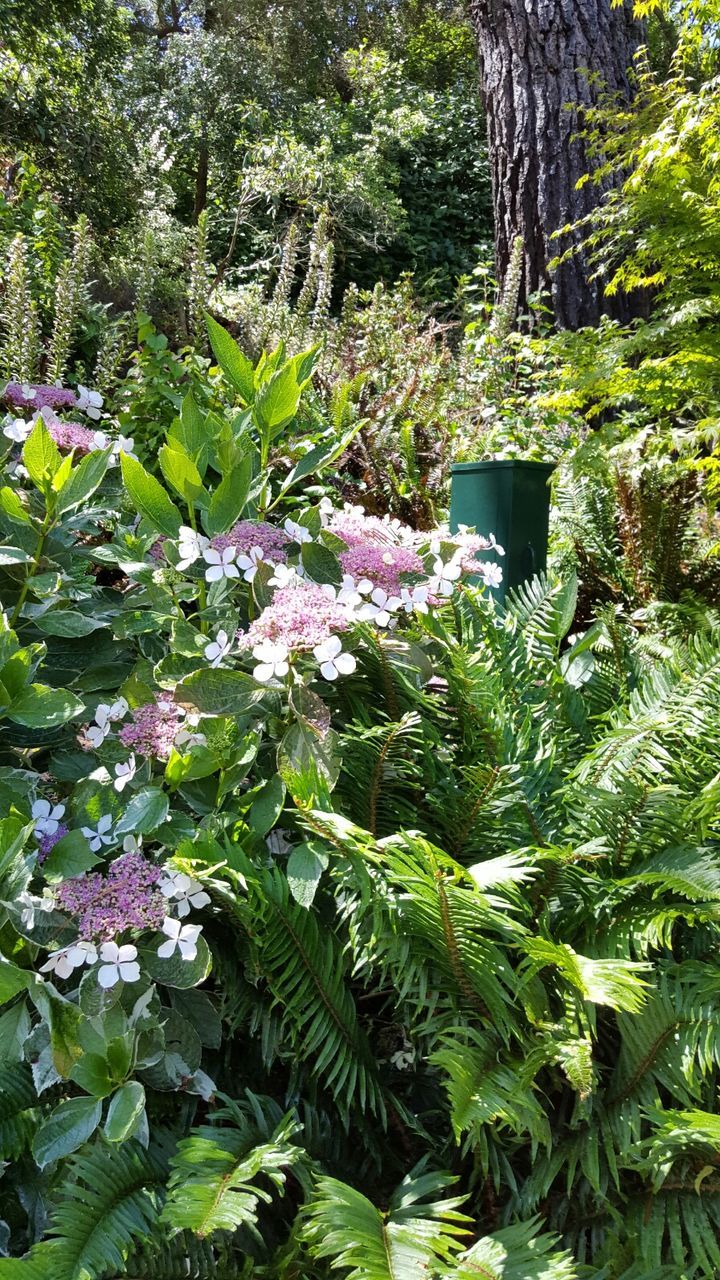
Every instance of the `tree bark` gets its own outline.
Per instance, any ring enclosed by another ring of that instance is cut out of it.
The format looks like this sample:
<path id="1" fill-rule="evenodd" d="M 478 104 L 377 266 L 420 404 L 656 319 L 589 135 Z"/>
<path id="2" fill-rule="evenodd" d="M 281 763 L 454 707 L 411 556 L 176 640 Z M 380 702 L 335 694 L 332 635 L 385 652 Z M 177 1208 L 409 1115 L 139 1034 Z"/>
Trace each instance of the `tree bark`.
<path id="1" fill-rule="evenodd" d="M 629 70 L 644 29 L 633 17 L 632 0 L 615 9 L 610 0 L 471 0 L 471 10 L 479 47 L 482 91 L 487 118 L 495 216 L 495 244 L 498 279 L 504 280 L 516 238 L 522 236 L 525 248 L 521 300 L 540 289 L 549 291 L 558 324 L 569 329 L 596 323 L 605 307 L 599 284 L 587 282 L 588 267 L 581 252 L 550 272 L 549 261 L 583 238 L 577 231 L 553 240 L 553 232 L 588 215 L 602 197 L 603 185 L 587 182 L 577 189 L 577 181 L 597 166 L 579 132 L 584 107 L 596 105 L 602 93 L 616 94 L 625 104 L 633 97 Z"/>

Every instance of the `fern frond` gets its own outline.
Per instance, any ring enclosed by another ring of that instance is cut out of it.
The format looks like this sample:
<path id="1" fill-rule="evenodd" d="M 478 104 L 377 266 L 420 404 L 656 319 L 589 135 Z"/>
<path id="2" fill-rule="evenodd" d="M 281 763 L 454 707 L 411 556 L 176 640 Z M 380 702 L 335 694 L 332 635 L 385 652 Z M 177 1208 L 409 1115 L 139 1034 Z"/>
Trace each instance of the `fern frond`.
<path id="1" fill-rule="evenodd" d="M 431 1199 L 455 1181 L 444 1174 L 426 1174 L 416 1170 L 407 1177 L 392 1196 L 387 1213 L 383 1213 L 358 1191 L 332 1178 L 320 1179 L 315 1199 L 305 1209 L 306 1223 L 303 1234 L 312 1255 L 320 1259 L 332 1259 L 331 1267 L 345 1269 L 347 1280 L 411 1280 L 447 1267 L 461 1246 L 462 1236 L 467 1234 L 469 1219 L 457 1210 L 464 1198 Z"/>

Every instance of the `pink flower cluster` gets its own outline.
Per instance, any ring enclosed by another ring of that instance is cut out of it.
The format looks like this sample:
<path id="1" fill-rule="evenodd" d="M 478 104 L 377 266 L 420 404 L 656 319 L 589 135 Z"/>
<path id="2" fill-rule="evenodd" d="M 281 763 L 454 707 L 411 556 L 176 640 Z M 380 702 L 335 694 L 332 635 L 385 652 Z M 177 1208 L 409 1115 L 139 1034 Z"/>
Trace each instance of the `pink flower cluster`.
<path id="1" fill-rule="evenodd" d="M 75 917 L 82 940 L 99 942 L 111 938 L 128 929 L 160 928 L 166 913 L 166 903 L 158 884 L 161 877 L 161 872 L 138 853 L 128 853 L 113 862 L 105 875 L 94 872 L 63 882 L 57 892 L 57 904 L 63 911 Z"/>
<path id="2" fill-rule="evenodd" d="M 74 450 L 80 454 L 88 454 L 98 447 L 95 441 L 95 432 L 77 423 L 67 423 L 55 418 L 47 421 L 48 432 L 59 449 Z"/>
<path id="3" fill-rule="evenodd" d="M 170 755 L 179 729 L 185 713 L 167 697 L 160 702 L 153 702 L 137 707 L 131 712 L 132 722 L 120 729 L 118 736 L 123 745 L 143 756 L 168 759 Z"/>
<path id="4" fill-rule="evenodd" d="M 36 384 L 22 384 L 11 380 L 6 386 L 3 395 L 4 400 L 15 408 L 22 409 L 41 410 L 46 407 L 54 409 L 73 408 L 76 404 L 76 397 L 74 392 L 66 388 Z"/>
<path id="5" fill-rule="evenodd" d="M 369 542 L 358 542 L 347 551 L 340 553 L 339 557 L 344 573 L 359 581 L 365 578 L 371 581 L 374 587 L 379 587 L 386 591 L 388 595 L 399 595 L 405 582 L 403 575 L 409 574 L 423 576 L 425 572 L 422 558 L 412 548 Z"/>
<path id="6" fill-rule="evenodd" d="M 278 588 L 271 603 L 251 625 L 247 632 L 238 633 L 238 643 L 241 649 L 250 649 L 266 641 L 285 646 L 289 650 L 309 650 L 324 643 L 331 634 L 347 631 L 350 625 L 346 610 L 327 594 L 323 587 L 306 582 L 301 582 Z"/>
<path id="7" fill-rule="evenodd" d="M 349 548 L 364 544 L 393 546 L 398 540 L 392 527 L 389 523 L 376 516 L 366 515 L 360 507 L 349 507 L 334 513 L 327 526 L 329 530 L 345 541 Z"/>
<path id="8" fill-rule="evenodd" d="M 484 562 L 480 562 L 475 558 L 480 551 L 487 551 L 492 545 L 491 541 L 477 534 L 460 532 L 448 536 L 448 540 L 459 549 L 458 562 L 464 574 L 475 575 L 481 573 L 484 567 Z"/>
<path id="9" fill-rule="evenodd" d="M 244 520 L 236 523 L 229 532 L 214 536 L 211 540 L 211 547 L 220 552 L 233 545 L 240 554 L 248 555 L 252 548 L 259 547 L 263 554 L 263 558 L 275 564 L 287 561 L 286 548 L 290 539 L 284 531 L 265 522 Z"/>

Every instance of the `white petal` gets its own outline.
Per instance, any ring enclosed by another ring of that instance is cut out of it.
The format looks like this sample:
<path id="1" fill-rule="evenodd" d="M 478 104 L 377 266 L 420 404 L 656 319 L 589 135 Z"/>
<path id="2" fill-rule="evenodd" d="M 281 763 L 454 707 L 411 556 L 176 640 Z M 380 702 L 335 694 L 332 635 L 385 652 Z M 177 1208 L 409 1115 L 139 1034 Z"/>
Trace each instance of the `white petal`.
<path id="1" fill-rule="evenodd" d="M 177 944 L 176 940 L 171 939 L 160 945 L 157 950 L 157 955 L 162 958 L 168 958 L 172 956 L 176 948 Z"/>
<path id="2" fill-rule="evenodd" d="M 348 675 L 355 671 L 357 664 L 354 655 L 347 653 L 340 653 L 335 661 L 335 665 L 339 673 L 343 675 Z"/>
<path id="3" fill-rule="evenodd" d="M 105 989 L 111 988 L 119 981 L 120 977 L 119 968 L 115 965 L 102 966 L 98 971 L 98 984 Z"/>
<path id="4" fill-rule="evenodd" d="M 321 665 L 321 673 L 326 680 L 331 681 L 337 678 L 338 675 L 338 671 L 335 665 L 331 662 L 326 662 Z"/>
<path id="5" fill-rule="evenodd" d="M 224 576 L 222 568 L 218 565 L 206 569 L 205 575 L 206 581 L 210 583 L 221 580 Z"/>
<path id="6" fill-rule="evenodd" d="M 125 981 L 131 983 L 139 981 L 140 977 L 140 968 L 138 962 L 126 962 L 119 965 L 119 973 L 121 978 Z"/>

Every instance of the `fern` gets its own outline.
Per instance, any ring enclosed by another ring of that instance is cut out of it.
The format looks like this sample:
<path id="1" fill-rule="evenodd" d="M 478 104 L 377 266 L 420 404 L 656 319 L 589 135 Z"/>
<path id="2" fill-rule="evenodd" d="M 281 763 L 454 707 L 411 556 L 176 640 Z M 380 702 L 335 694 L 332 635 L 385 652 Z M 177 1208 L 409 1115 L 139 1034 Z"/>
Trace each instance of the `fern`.
<path id="1" fill-rule="evenodd" d="M 457 1210 L 463 1198 L 432 1199 L 454 1181 L 446 1176 L 414 1170 L 391 1196 L 388 1212 L 382 1213 L 363 1195 L 345 1184 L 330 1178 L 320 1179 L 315 1197 L 306 1208 L 305 1239 L 313 1256 L 332 1259 L 331 1267 L 345 1269 L 347 1280 L 412 1280 L 448 1265 L 459 1249 L 469 1220 Z"/>
<path id="2" fill-rule="evenodd" d="M 167 1202 L 161 1219 L 174 1228 L 190 1230 L 202 1238 L 219 1231 L 233 1231 L 242 1226 L 257 1233 L 257 1207 L 260 1202 L 270 1203 L 273 1197 L 257 1179 L 266 1179 L 276 1191 L 282 1192 L 286 1179 L 286 1171 L 296 1165 L 303 1152 L 291 1142 L 300 1127 L 289 1115 L 271 1131 L 236 1106 L 224 1114 L 235 1122 L 232 1128 L 216 1124 L 202 1126 L 181 1142 L 172 1160 Z"/>

